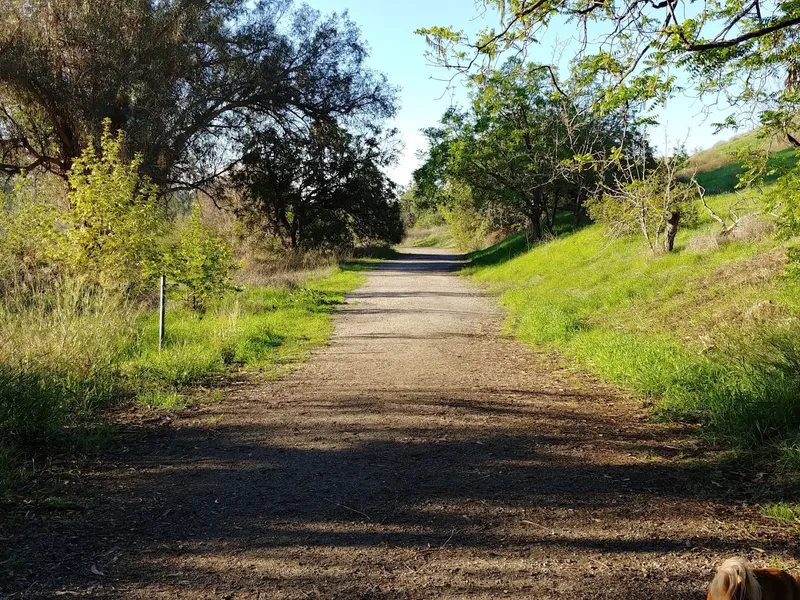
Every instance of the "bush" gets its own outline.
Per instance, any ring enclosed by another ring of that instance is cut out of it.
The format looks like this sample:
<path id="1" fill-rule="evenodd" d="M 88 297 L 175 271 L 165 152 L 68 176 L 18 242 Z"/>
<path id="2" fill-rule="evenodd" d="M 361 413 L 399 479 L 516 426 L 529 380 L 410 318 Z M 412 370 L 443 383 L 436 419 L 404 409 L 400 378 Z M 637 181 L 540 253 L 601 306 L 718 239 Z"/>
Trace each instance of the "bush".
<path id="1" fill-rule="evenodd" d="M 48 247 L 56 233 L 55 225 L 57 209 L 48 194 L 44 193 L 39 182 L 32 177 L 18 176 L 13 181 L 13 186 L 5 193 L 0 192 L 0 295 L 14 293 L 41 281 L 42 271 L 49 266 L 49 258 Z"/>
<path id="2" fill-rule="evenodd" d="M 450 232 L 457 245 L 461 250 L 470 251 L 477 250 L 483 247 L 486 238 L 491 230 L 491 222 L 475 209 L 471 193 L 468 187 L 460 184 L 453 184 L 447 192 L 447 203 L 440 206 L 439 211 L 447 224 Z"/>
<path id="3" fill-rule="evenodd" d="M 178 241 L 167 253 L 163 261 L 163 271 L 169 280 L 179 285 L 177 292 L 193 310 L 204 313 L 211 301 L 222 296 L 226 292 L 235 288 L 232 282 L 233 273 L 237 265 L 229 244 L 203 223 L 200 205 L 196 202 L 190 216 L 177 231 Z"/>
<path id="4" fill-rule="evenodd" d="M 661 159 L 654 169 L 638 178 L 632 178 L 628 183 L 613 191 L 609 191 L 587 203 L 590 219 L 606 224 L 612 236 L 639 234 L 645 238 L 651 250 L 672 251 L 679 226 L 685 227 L 694 225 L 698 219 L 696 187 L 692 184 L 676 180 L 676 174 L 684 162 L 683 156 L 679 154 L 674 157 Z"/>
<path id="5" fill-rule="evenodd" d="M 114 137 L 107 119 L 100 142 L 99 153 L 91 143 L 74 162 L 69 174 L 69 209 L 62 214 L 53 246 L 54 258 L 65 266 L 69 273 L 108 288 L 134 289 L 143 285 L 148 275 L 148 266 L 156 259 L 159 235 L 165 222 L 159 211 L 156 199 L 157 188 L 137 173 L 143 158 L 138 154 L 129 164 L 123 160 L 124 134 L 120 131 Z"/>
<path id="6" fill-rule="evenodd" d="M 775 185 L 766 192 L 765 196 L 767 207 L 776 217 L 776 224 L 779 235 L 785 239 L 800 235 L 800 163 L 784 175 L 777 179 Z M 795 245 L 790 248 L 788 253 L 787 270 L 791 276 L 800 277 L 800 245 Z"/>

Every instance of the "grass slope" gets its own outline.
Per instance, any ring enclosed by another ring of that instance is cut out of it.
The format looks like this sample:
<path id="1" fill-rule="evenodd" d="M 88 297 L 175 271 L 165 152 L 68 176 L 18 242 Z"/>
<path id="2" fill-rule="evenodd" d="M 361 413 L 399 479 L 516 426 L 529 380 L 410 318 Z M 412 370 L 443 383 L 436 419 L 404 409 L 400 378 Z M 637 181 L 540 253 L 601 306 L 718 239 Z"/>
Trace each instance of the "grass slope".
<path id="1" fill-rule="evenodd" d="M 403 243 L 404 246 L 411 247 L 455 248 L 456 243 L 453 237 L 449 232 L 447 226 L 436 226 L 438 227 L 414 228 L 408 231 L 406 238 Z"/>
<path id="2" fill-rule="evenodd" d="M 781 142 L 760 138 L 758 130 L 717 144 L 711 148 L 697 153 L 690 158 L 689 165 L 682 173 L 686 177 L 696 173 L 697 182 L 705 188 L 707 194 L 719 194 L 733 191 L 738 181 L 737 176 L 744 171 L 735 159 L 736 153 L 746 150 L 770 151 L 767 167 L 768 174 L 763 181 L 767 184 L 773 183 L 775 179 L 797 163 L 798 158 L 793 148 L 785 141 Z"/>
<path id="3" fill-rule="evenodd" d="M 511 314 L 510 327 L 525 342 L 562 351 L 599 375 L 653 398 L 658 417 L 701 422 L 708 437 L 743 450 L 779 448 L 782 460 L 794 468 L 800 467 L 800 408 L 797 373 L 800 357 L 797 322 L 800 306 L 794 283 L 781 279 L 785 249 L 770 240 L 727 243 L 716 249 L 697 251 L 688 249 L 697 238 L 708 234 L 708 221 L 695 230 L 680 233 L 677 253 L 652 255 L 636 237 L 611 242 L 598 224 L 525 251 L 523 236 L 515 236 L 474 255 L 467 271 L 474 279 L 497 290 Z"/>

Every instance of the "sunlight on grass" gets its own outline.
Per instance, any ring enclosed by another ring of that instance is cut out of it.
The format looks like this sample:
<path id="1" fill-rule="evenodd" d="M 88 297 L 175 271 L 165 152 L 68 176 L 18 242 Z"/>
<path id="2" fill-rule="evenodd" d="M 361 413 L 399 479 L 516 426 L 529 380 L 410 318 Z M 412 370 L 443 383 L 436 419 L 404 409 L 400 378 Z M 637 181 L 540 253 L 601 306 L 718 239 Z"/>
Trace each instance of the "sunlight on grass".
<path id="1" fill-rule="evenodd" d="M 0 307 L 0 466 L 0 493 L 22 476 L 19 445 L 68 437 L 71 447 L 89 447 L 106 439 L 110 432 L 98 415 L 101 409 L 113 403 L 130 399 L 153 410 L 181 410 L 191 402 L 190 388 L 235 370 L 259 371 L 271 376 L 308 357 L 311 349 L 326 342 L 332 330 L 331 314 L 350 291 L 362 283 L 372 259 L 365 259 L 359 264 L 336 267 L 330 276 L 306 281 L 302 286 L 274 287 L 250 287 L 226 296 L 200 315 L 170 302 L 167 312 L 167 334 L 163 351 L 158 350 L 158 311 L 132 305 L 113 295 L 85 294 L 83 289 L 68 282 L 48 295 L 40 294 Z M 213 393 L 204 395 L 207 402 L 219 397 Z"/>
<path id="2" fill-rule="evenodd" d="M 472 253 L 472 263 L 465 272 L 498 292 L 511 314 L 509 326 L 525 343 L 559 350 L 610 381 L 619 383 L 656 400 L 655 414 L 662 418 L 700 422 L 709 438 L 743 449 L 760 450 L 773 447 L 795 434 L 800 426 L 800 408 L 795 365 L 800 353 L 797 343 L 800 308 L 793 283 L 781 277 L 785 253 L 772 239 L 724 243 L 710 250 L 689 250 L 693 239 L 705 234 L 712 226 L 706 219 L 693 230 L 685 230 L 679 234 L 677 253 L 651 254 L 637 237 L 609 240 L 598 224 L 526 250 L 523 237 L 518 234 L 482 252 Z"/>
<path id="3" fill-rule="evenodd" d="M 187 404 L 187 400 L 179 394 L 174 392 L 159 390 L 154 390 L 141 393 L 137 397 L 137 401 L 148 408 L 162 410 L 180 410 L 186 408 Z"/>
<path id="4" fill-rule="evenodd" d="M 762 506 L 762 513 L 766 516 L 774 519 L 779 523 L 783 525 L 792 525 L 800 528 L 800 504 L 794 503 L 774 503 Z"/>
<path id="5" fill-rule="evenodd" d="M 155 313 L 144 316 L 139 325 L 141 336 L 129 349 L 128 358 L 121 366 L 129 381 L 136 381 L 147 388 L 140 402 L 157 407 L 161 402 L 150 402 L 151 394 L 174 392 L 184 387 L 201 383 L 232 368 L 243 369 L 265 369 L 278 365 L 284 365 L 304 359 L 312 348 L 325 342 L 332 331 L 330 315 L 344 299 L 345 294 L 363 282 L 363 275 L 348 267 L 327 278 L 309 281 L 301 288 L 250 288 L 227 297 L 202 316 L 180 308 L 172 309 L 167 316 L 167 334 L 163 351 L 158 351 L 158 318 Z"/>

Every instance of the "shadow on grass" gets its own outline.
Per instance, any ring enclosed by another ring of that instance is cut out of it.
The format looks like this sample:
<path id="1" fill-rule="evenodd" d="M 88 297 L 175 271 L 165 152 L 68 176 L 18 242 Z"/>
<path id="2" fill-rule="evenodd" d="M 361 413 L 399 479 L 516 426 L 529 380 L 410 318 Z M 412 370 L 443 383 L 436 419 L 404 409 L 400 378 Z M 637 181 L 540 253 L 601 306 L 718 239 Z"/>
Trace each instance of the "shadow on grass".
<path id="1" fill-rule="evenodd" d="M 732 163 L 712 170 L 697 174 L 696 178 L 698 182 L 706 191 L 710 195 L 734 192 L 738 181 L 738 175 L 745 172 L 740 163 Z M 788 148 L 774 153 L 768 158 L 767 169 L 772 172 L 764 178 L 764 184 L 771 184 L 795 166 L 800 158 L 793 148 Z"/>

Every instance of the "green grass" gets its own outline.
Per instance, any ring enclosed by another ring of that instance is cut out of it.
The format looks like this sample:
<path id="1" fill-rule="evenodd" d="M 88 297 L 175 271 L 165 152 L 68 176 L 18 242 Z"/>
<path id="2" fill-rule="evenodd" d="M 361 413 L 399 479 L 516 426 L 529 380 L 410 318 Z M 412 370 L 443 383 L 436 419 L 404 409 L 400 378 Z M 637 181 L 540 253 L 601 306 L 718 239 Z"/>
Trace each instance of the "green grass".
<path id="1" fill-rule="evenodd" d="M 20 479 L 20 458 L 32 444 L 40 449 L 45 442 L 75 438 L 69 444 L 87 444 L 107 430 L 100 416 L 103 408 L 127 398 L 155 410 L 181 410 L 189 404 L 191 387 L 209 383 L 232 370 L 254 370 L 273 376 L 308 356 L 312 348 L 326 342 L 332 330 L 331 314 L 350 291 L 362 283 L 372 260 L 366 259 L 334 270 L 331 276 L 308 281 L 300 287 L 253 287 L 225 296 L 201 316 L 173 303 L 168 304 L 165 347 L 158 352 L 158 311 L 134 306 L 114 296 L 86 295 L 85 290 L 68 282 L 48 294 L 16 299 L 0 307 L 0 434 L 0 494 Z"/>
<path id="2" fill-rule="evenodd" d="M 696 178 L 699 184 L 705 188 L 707 194 L 714 194 L 732 192 L 738 182 L 738 175 L 744 171 L 741 165 L 735 162 L 730 162 L 717 168 L 697 174 Z M 797 164 L 798 157 L 793 148 L 787 148 L 770 155 L 767 164 L 768 174 L 764 179 L 765 184 L 773 183 L 781 175 Z"/>
<path id="3" fill-rule="evenodd" d="M 610 241 L 599 224 L 524 251 L 524 237 L 517 235 L 474 255 L 466 273 L 499 292 L 511 315 L 509 326 L 526 343 L 560 351 L 599 375 L 653 398 L 657 417 L 700 422 L 708 438 L 747 451 L 784 448 L 783 457 L 790 457 L 800 430 L 800 412 L 798 371 L 800 328 L 796 325 L 800 310 L 794 283 L 781 279 L 782 251 L 772 240 L 726 243 L 713 250 L 690 251 L 693 241 L 709 232 L 710 225 L 706 220 L 694 230 L 680 232 L 675 253 L 653 255 L 637 237 Z"/>
<path id="4" fill-rule="evenodd" d="M 233 368 L 274 369 L 303 360 L 312 348 L 326 342 L 332 330 L 330 314 L 344 300 L 345 294 L 363 281 L 359 265 L 339 270 L 330 277 L 311 281 L 299 288 L 277 288 L 255 287 L 229 295 L 202 315 L 174 306 L 167 314 L 165 343 L 162 351 L 158 350 L 158 316 L 152 312 L 141 317 L 137 326 L 140 336 L 128 349 L 126 359 L 120 364 L 126 380 L 145 388 L 141 402 L 158 408 L 181 407 L 184 402 L 179 394 L 181 389 L 203 383 Z"/>
<path id="5" fill-rule="evenodd" d="M 408 233 L 403 245 L 410 247 L 454 248 L 456 244 L 455 240 L 448 230 L 446 226 L 420 229 L 411 229 Z"/>
<path id="6" fill-rule="evenodd" d="M 524 233 L 519 233 L 508 237 L 494 245 L 482 250 L 475 251 L 469 254 L 470 262 L 471 267 L 489 266 L 507 261 L 531 249 L 531 245 L 527 237 Z"/>
<path id="7" fill-rule="evenodd" d="M 187 398 L 173 391 L 156 390 L 141 391 L 136 398 L 138 403 L 149 408 L 154 409 L 171 411 L 184 409 L 188 406 L 188 402 Z"/>
<path id="8" fill-rule="evenodd" d="M 756 130 L 718 143 L 708 149 L 699 152 L 690 157 L 688 167 L 685 171 L 686 174 L 695 172 L 700 173 L 710 172 L 733 162 L 733 157 L 740 151 L 754 149 L 773 152 L 779 152 L 791 146 L 788 141 L 760 137 L 758 129 Z"/>
<path id="9" fill-rule="evenodd" d="M 762 514 L 775 520 L 780 524 L 796 527 L 800 529 L 800 504 L 794 503 L 774 503 L 762 506 Z"/>

